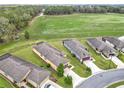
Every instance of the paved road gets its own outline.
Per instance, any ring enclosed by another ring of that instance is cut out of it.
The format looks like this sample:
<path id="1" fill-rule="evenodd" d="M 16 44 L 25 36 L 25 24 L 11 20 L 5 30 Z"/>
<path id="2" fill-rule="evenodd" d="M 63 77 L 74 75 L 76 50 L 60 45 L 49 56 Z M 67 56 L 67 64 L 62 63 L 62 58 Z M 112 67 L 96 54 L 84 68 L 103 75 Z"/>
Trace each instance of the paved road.
<path id="1" fill-rule="evenodd" d="M 115 56 L 114 57 L 113 56 L 111 60 L 117 65 L 117 68 L 124 68 L 124 63 L 119 59 Z"/>
<path id="2" fill-rule="evenodd" d="M 103 88 L 114 82 L 121 81 L 119 80 L 124 80 L 124 68 L 122 69 L 112 70 L 105 72 L 100 73 L 92 76 L 86 80 L 81 83 L 81 84 L 76 87 L 79 88 Z"/>
<path id="3" fill-rule="evenodd" d="M 91 69 L 92 73 L 93 74 L 95 74 L 103 71 L 105 71 L 97 67 L 94 63 L 95 62 L 89 61 L 85 61 L 84 64 Z"/>

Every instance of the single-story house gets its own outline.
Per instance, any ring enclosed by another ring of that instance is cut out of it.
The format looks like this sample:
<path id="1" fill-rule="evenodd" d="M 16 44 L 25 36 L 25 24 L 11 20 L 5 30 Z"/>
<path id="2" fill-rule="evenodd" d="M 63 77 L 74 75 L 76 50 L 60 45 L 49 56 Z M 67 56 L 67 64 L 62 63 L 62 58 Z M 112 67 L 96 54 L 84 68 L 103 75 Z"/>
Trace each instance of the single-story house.
<path id="1" fill-rule="evenodd" d="M 95 38 L 89 38 L 88 40 L 87 38 L 87 43 L 97 52 L 102 54 L 103 55 L 107 58 L 109 58 L 111 56 L 117 56 L 118 54 L 116 50 L 106 44 L 106 43 L 99 39 Z"/>
<path id="2" fill-rule="evenodd" d="M 82 45 L 81 45 L 79 41 L 74 39 L 65 39 L 67 40 L 63 40 L 63 44 L 72 54 L 76 56 L 79 61 L 80 59 L 80 62 L 87 61 L 85 60 L 90 60 L 91 58 L 91 56 L 89 54 L 87 50 L 87 48 L 86 48 Z"/>
<path id="3" fill-rule="evenodd" d="M 29 83 L 33 86 L 36 87 L 40 87 L 41 84 L 49 78 L 50 74 L 49 72 L 44 69 L 40 68 L 41 67 L 35 66 L 35 65 L 20 58 L 16 56 L 14 56 L 10 54 L 6 54 L 1 56 L 0 57 L 0 74 L 1 74 L 11 81 L 13 83 L 19 86 L 20 87 L 25 86 L 23 85 Z M 31 74 L 35 74 L 34 76 Z M 37 70 L 38 68 L 38 72 Z M 40 82 L 37 82 L 38 81 Z"/>
<path id="4" fill-rule="evenodd" d="M 35 87 L 40 88 L 38 87 L 42 87 L 40 86 L 45 83 L 49 78 L 50 76 L 50 72 L 49 72 L 46 70 L 40 67 L 34 66 L 32 65 L 28 66 L 33 68 L 31 68 L 32 70 L 28 76 L 27 75 L 26 81 Z"/>
<path id="5" fill-rule="evenodd" d="M 64 66 L 68 65 L 69 61 L 67 58 L 65 58 L 66 55 L 62 52 L 53 47 L 47 43 L 45 42 L 41 42 L 36 45 L 32 47 L 34 48 L 32 50 L 40 57 L 47 63 L 51 65 L 51 67 L 55 70 L 57 70 L 57 67 L 61 64 L 65 65 Z"/>
<path id="6" fill-rule="evenodd" d="M 112 44 L 113 47 L 117 50 L 124 52 L 123 49 L 124 51 L 124 42 L 115 37 L 102 37 L 102 40 L 105 42 Z"/>

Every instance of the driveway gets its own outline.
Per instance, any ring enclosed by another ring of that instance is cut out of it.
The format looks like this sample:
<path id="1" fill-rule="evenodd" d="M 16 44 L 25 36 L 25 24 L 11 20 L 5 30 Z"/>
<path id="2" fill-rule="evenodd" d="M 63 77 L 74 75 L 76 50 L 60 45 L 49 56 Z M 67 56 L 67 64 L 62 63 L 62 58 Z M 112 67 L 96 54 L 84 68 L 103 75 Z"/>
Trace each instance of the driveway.
<path id="1" fill-rule="evenodd" d="M 104 70 L 101 69 L 96 66 L 93 61 L 87 60 L 89 61 L 85 61 L 84 64 L 91 69 L 93 75 L 94 74 L 104 71 Z"/>
<path id="2" fill-rule="evenodd" d="M 107 85 L 114 83 L 112 82 L 116 82 L 119 81 L 124 80 L 124 69 L 117 69 L 115 70 L 111 70 L 97 74 L 90 77 L 86 80 L 81 83 L 81 84 L 76 87 L 78 88 L 103 88 L 109 86 Z"/>
<path id="3" fill-rule="evenodd" d="M 78 85 L 87 78 L 83 78 L 76 74 L 75 72 L 68 68 L 66 68 L 65 71 L 64 75 L 67 76 L 68 75 L 72 77 L 73 81 L 73 87 L 77 86 Z"/>
<path id="4" fill-rule="evenodd" d="M 124 63 L 119 59 L 115 56 L 113 56 L 111 60 L 117 65 L 117 68 L 124 68 Z"/>

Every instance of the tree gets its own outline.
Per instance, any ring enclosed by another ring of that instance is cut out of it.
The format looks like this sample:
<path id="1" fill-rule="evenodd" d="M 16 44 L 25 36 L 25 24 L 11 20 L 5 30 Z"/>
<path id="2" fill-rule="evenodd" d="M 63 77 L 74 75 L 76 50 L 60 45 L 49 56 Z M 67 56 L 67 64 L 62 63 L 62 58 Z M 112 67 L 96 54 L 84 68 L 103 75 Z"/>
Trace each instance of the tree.
<path id="1" fill-rule="evenodd" d="M 64 68 L 63 64 L 60 64 L 57 68 L 57 75 L 60 77 L 62 77 L 64 73 Z"/>
<path id="2" fill-rule="evenodd" d="M 68 75 L 67 74 L 67 78 L 66 76 L 64 80 L 65 82 L 66 83 L 70 85 L 72 85 L 72 77 Z"/>
<path id="3" fill-rule="evenodd" d="M 25 36 L 24 34 L 25 38 L 25 39 L 29 39 L 30 37 L 29 32 L 27 31 L 25 31 Z"/>
<path id="4" fill-rule="evenodd" d="M 121 8 L 120 11 L 120 13 L 124 13 L 124 8 Z"/>
<path id="5" fill-rule="evenodd" d="M 0 41 L 2 42 L 3 41 L 2 37 L 4 36 L 7 31 L 8 23 L 9 25 L 9 20 L 8 19 L 4 17 L 0 17 Z"/>
<path id="6" fill-rule="evenodd" d="M 3 42 L 5 40 L 14 40 L 18 38 L 18 32 L 22 30 L 23 29 L 27 26 L 29 21 L 35 16 L 39 14 L 39 13 L 42 9 L 42 7 L 40 6 L 35 6 L 29 5 L 31 6 L 22 6 L 10 7 L 8 6 L 0 7 L 1 10 L 0 15 L 0 42 Z M 29 39 L 29 33 L 27 32 L 25 33 L 26 39 Z"/>
<path id="7" fill-rule="evenodd" d="M 7 29 L 7 33 L 6 33 L 8 40 L 15 40 L 17 36 L 17 33 L 15 25 L 11 24 L 9 24 Z"/>

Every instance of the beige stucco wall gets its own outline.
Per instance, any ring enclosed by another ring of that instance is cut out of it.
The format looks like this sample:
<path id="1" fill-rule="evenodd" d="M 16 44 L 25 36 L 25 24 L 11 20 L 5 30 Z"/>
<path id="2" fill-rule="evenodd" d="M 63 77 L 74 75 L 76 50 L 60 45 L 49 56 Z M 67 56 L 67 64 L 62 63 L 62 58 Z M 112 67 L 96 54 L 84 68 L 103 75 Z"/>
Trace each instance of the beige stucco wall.
<path id="1" fill-rule="evenodd" d="M 47 78 L 43 80 L 40 85 L 39 85 L 33 81 L 28 79 L 27 82 L 31 84 L 32 85 L 37 88 L 41 87 L 41 85 L 45 83 L 49 78 L 49 77 L 50 76 L 46 77 Z"/>
<path id="2" fill-rule="evenodd" d="M 38 85 L 33 81 L 28 79 L 27 82 L 34 86 L 34 87 L 38 87 Z"/>

